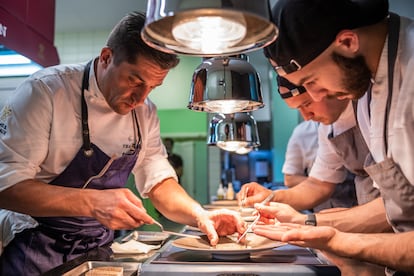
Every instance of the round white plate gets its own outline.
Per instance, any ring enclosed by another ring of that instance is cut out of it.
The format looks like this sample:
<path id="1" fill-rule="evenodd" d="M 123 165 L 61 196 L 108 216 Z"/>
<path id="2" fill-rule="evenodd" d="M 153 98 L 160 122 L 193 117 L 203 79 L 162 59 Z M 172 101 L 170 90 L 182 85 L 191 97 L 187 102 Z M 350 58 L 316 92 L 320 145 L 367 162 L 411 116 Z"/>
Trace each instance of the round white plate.
<path id="1" fill-rule="evenodd" d="M 237 237 L 233 236 L 221 237 L 218 245 L 214 247 L 211 246 L 206 236 L 202 236 L 202 239 L 184 238 L 177 239 L 172 242 L 172 245 L 176 247 L 194 251 L 199 251 L 212 253 L 216 256 L 225 255 L 242 255 L 244 256 L 252 252 L 267 250 L 284 245 L 286 244 L 281 242 L 271 240 L 254 234 L 255 233 L 248 233 L 246 236 L 246 244 L 236 243 Z"/>

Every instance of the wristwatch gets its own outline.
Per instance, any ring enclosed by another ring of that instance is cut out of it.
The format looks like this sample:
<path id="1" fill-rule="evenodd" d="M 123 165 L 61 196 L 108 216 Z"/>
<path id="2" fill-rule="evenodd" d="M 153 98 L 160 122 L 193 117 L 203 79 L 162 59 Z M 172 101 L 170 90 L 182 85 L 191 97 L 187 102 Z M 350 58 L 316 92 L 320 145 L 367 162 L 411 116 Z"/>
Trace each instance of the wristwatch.
<path id="1" fill-rule="evenodd" d="M 305 221 L 305 225 L 309 225 L 316 226 L 317 224 L 316 218 L 315 214 L 311 213 L 313 214 L 308 214 L 306 219 Z"/>

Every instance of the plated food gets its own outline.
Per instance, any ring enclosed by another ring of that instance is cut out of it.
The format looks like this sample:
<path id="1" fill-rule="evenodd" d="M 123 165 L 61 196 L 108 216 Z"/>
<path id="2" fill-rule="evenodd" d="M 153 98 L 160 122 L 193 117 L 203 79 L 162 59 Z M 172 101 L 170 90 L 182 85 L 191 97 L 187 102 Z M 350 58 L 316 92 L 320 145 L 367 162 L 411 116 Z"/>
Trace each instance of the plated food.
<path id="1" fill-rule="evenodd" d="M 237 236 L 233 236 L 220 237 L 219 243 L 214 247 L 211 246 L 207 237 L 202 235 L 202 239 L 181 238 L 173 241 L 172 243 L 175 247 L 182 248 L 189 250 L 209 252 L 210 253 L 224 255 L 231 254 L 235 255 L 240 254 L 244 254 L 252 252 L 266 250 L 281 246 L 285 244 L 281 242 L 275 241 L 256 235 L 253 233 L 248 233 L 246 236 L 246 243 L 237 243 Z"/>

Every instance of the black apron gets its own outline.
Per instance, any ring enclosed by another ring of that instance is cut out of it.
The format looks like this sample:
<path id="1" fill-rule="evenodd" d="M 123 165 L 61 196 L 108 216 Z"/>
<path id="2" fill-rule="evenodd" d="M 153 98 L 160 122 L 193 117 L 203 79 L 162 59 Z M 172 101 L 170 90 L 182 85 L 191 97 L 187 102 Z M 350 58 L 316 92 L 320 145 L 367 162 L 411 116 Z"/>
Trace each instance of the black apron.
<path id="1" fill-rule="evenodd" d="M 5 249 L 1 257 L 0 269 L 1 275 L 38 275 L 79 256 L 92 249 L 111 243 L 114 237 L 114 231 L 109 229 L 93 218 L 87 217 L 35 217 L 39 223 L 39 227 L 32 229 L 28 229 L 16 235 L 14 239 Z M 89 88 L 89 75 L 90 67 L 93 61 L 91 61 L 86 65 L 83 77 L 81 102 L 82 106 L 82 123 L 83 145 L 66 169 L 49 184 L 69 187 L 95 189 L 111 189 L 124 187 L 137 159 L 141 142 L 138 122 L 135 112 L 131 112 L 133 118 L 136 141 L 128 153 L 116 159 L 108 156 L 95 145 L 90 142 L 88 123 L 88 114 L 86 102 L 84 98 L 84 90 Z M 108 248 L 108 257 L 111 253 Z"/>

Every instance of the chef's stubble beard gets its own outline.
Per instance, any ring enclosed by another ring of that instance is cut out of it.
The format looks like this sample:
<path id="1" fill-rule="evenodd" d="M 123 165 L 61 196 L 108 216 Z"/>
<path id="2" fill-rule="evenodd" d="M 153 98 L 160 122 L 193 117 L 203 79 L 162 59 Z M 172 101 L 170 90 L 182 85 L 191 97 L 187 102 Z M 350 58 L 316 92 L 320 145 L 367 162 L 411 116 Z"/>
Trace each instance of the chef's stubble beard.
<path id="1" fill-rule="evenodd" d="M 349 94 L 353 95 L 353 99 L 358 99 L 362 97 L 368 89 L 370 85 L 372 75 L 370 70 L 363 56 L 359 55 L 353 58 L 346 57 L 334 52 L 332 54 L 332 58 L 334 61 L 340 68 L 343 74 L 342 81 L 342 85 Z"/>

